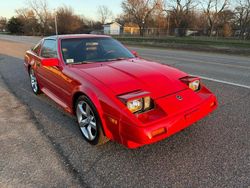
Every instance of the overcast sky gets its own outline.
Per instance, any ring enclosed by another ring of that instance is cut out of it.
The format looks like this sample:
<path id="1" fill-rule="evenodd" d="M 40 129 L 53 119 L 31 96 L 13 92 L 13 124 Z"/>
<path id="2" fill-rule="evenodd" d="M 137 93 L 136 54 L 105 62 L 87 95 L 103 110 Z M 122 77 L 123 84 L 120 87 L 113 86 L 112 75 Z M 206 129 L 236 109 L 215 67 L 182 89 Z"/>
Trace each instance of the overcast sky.
<path id="1" fill-rule="evenodd" d="M 72 7 L 76 13 L 76 14 L 83 15 L 88 18 L 91 18 L 96 20 L 97 18 L 96 16 L 97 12 L 96 8 L 100 5 L 104 5 L 106 6 L 116 15 L 122 12 L 121 7 L 121 1 L 123 0 L 52 0 L 48 0 L 49 8 L 52 10 L 60 6 L 66 5 Z M 15 15 L 15 10 L 21 8 L 23 8 L 27 6 L 27 1 L 25 0 L 1 0 L 0 7 L 0 16 L 10 18 L 10 17 Z"/>

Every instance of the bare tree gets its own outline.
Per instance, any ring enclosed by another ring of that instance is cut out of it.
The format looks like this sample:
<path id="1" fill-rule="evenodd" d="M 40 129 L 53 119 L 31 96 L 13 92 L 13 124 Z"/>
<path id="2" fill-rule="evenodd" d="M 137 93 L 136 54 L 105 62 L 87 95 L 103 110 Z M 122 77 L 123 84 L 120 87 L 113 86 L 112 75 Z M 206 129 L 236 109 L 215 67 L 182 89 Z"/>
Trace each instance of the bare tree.
<path id="1" fill-rule="evenodd" d="M 103 5 L 98 7 L 98 12 L 97 12 L 99 19 L 102 24 L 106 24 L 105 23 L 108 19 L 112 18 L 113 14 L 111 10 L 107 9 L 109 8 Z"/>
<path id="2" fill-rule="evenodd" d="M 240 32 L 240 37 L 243 38 L 245 37 L 245 34 L 248 27 L 250 27 L 250 0 L 238 0 L 237 5 L 237 7 L 235 9 L 236 20 L 239 26 Z"/>
<path id="3" fill-rule="evenodd" d="M 30 9 L 26 8 L 23 8 L 15 10 L 16 13 L 18 18 L 22 21 L 23 25 L 23 30 L 24 34 L 29 35 L 36 35 L 39 31 L 39 27 L 38 20 L 36 18 L 34 11 Z"/>
<path id="4" fill-rule="evenodd" d="M 129 16 L 132 21 L 138 25 L 140 31 L 140 35 L 142 36 L 144 35 L 144 31 L 147 26 L 150 16 L 153 12 L 154 11 L 162 5 L 162 1 L 160 0 L 124 0 L 122 3 L 122 7 L 125 14 Z"/>
<path id="5" fill-rule="evenodd" d="M 29 16 L 30 12 L 31 12 L 33 11 L 27 8 L 19 8 L 21 9 L 16 9 L 15 11 L 19 18 L 20 17 L 24 17 L 22 18 L 27 19 Z"/>
<path id="6" fill-rule="evenodd" d="M 7 19 L 3 17 L 0 17 L 0 32 L 3 31 L 5 31 L 7 26 Z"/>
<path id="7" fill-rule="evenodd" d="M 47 0 L 28 0 L 28 4 L 30 8 L 34 11 L 36 16 L 38 19 L 39 23 L 41 26 L 41 31 L 43 35 L 46 35 L 49 28 L 49 21 L 51 18 L 51 13 L 50 13 L 48 5 Z"/>
<path id="8" fill-rule="evenodd" d="M 172 15 L 174 18 L 174 22 L 176 27 L 181 27 L 182 23 L 183 22 L 184 22 L 187 15 L 195 8 L 196 4 L 195 5 L 194 0 L 172 0 L 171 4 L 170 4 Z"/>
<path id="9" fill-rule="evenodd" d="M 56 13 L 57 17 L 58 31 L 59 34 L 67 34 L 78 33 L 83 32 L 83 29 L 85 29 L 85 25 L 84 21 L 80 16 L 76 15 L 75 16 L 74 10 L 70 7 L 65 6 L 57 9 Z M 66 23 L 68 24 L 65 24 Z"/>
<path id="10" fill-rule="evenodd" d="M 168 19 L 171 19 L 172 23 L 173 21 L 172 25 L 176 28 L 178 28 L 178 35 L 182 36 L 185 35 L 186 31 L 186 30 L 190 25 L 192 21 L 192 16 L 194 16 L 194 10 L 197 5 L 196 0 L 170 0 L 172 1 L 167 1 L 166 3 L 170 9 L 165 9 L 164 11 L 168 13 Z"/>
<path id="11" fill-rule="evenodd" d="M 209 29 L 209 35 L 212 36 L 217 23 L 218 23 L 219 17 L 220 14 L 226 9 L 229 4 L 229 0 L 208 0 L 204 2 L 201 3 L 206 5 L 206 7 L 203 7 L 205 13 L 208 21 Z"/>

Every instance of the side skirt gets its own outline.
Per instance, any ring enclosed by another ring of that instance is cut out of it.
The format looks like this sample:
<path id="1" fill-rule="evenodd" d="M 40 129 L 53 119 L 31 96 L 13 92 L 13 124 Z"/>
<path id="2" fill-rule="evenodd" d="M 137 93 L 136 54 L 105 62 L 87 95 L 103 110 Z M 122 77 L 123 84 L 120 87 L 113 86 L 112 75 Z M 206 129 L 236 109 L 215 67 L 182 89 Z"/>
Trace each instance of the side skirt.
<path id="1" fill-rule="evenodd" d="M 71 114 L 72 114 L 71 108 L 65 103 L 61 100 L 54 94 L 49 90 L 48 89 L 43 87 L 41 90 L 41 91 L 55 102 L 59 105 L 67 112 Z"/>

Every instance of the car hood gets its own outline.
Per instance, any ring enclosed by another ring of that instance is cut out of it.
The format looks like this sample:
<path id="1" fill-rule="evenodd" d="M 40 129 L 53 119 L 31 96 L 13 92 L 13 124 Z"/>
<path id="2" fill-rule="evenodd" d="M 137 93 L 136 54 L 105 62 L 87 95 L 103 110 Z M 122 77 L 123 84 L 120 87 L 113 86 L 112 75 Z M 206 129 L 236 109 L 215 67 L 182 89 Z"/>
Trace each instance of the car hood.
<path id="1" fill-rule="evenodd" d="M 147 91 L 151 93 L 151 96 L 156 98 L 168 95 L 182 90 L 186 88 L 184 84 L 179 81 L 179 78 L 186 76 L 187 74 L 169 66 L 164 65 L 157 63 L 144 60 L 140 59 L 135 59 L 131 60 L 125 60 L 117 61 L 110 63 L 104 63 L 97 66 L 85 68 L 79 68 L 84 72 L 90 75 L 96 79 L 101 82 L 107 87 L 113 91 L 116 95 L 120 95 L 126 93 L 134 91 L 139 90 Z"/>

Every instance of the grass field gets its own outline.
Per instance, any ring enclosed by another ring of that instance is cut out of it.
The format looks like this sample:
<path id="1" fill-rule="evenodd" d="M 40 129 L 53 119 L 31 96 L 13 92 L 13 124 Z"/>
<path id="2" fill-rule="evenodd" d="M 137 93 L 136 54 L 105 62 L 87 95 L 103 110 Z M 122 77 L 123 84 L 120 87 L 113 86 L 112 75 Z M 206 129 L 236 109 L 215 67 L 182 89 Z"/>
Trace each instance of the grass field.
<path id="1" fill-rule="evenodd" d="M 250 55 L 250 40 L 229 39 L 221 38 L 199 37 L 161 37 L 157 38 L 147 37 L 131 37 L 121 36 L 117 36 L 113 38 L 115 38 L 125 44 L 130 45 L 134 45 L 152 47 L 168 48 L 175 49 L 193 50 L 198 51 L 207 51 L 216 52 L 229 53 L 245 55 Z"/>
<path id="2" fill-rule="evenodd" d="M 157 38 L 147 37 L 126 37 L 121 36 L 117 37 L 114 37 L 121 41 L 135 42 L 150 43 L 157 43 L 164 44 L 162 43 L 171 44 L 186 44 L 203 45 L 222 46 L 228 47 L 227 46 L 231 47 L 235 47 L 250 48 L 250 40 L 229 39 L 221 38 L 200 37 L 161 37 Z"/>

